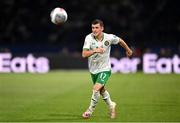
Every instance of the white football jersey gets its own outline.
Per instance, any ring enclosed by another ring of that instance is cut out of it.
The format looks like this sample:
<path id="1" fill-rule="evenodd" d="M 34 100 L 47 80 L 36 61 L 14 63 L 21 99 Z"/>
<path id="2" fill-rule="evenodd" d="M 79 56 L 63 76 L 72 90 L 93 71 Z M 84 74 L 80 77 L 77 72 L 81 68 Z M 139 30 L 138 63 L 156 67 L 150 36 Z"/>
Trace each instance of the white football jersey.
<path id="1" fill-rule="evenodd" d="M 114 44 L 118 44 L 120 39 L 120 38 L 115 35 L 111 34 L 103 33 L 103 37 L 102 41 L 97 41 L 91 32 L 90 34 L 86 36 L 85 41 L 83 46 L 83 50 L 92 50 L 96 48 L 101 47 L 105 49 L 105 52 L 101 54 L 99 53 L 95 53 L 89 57 L 88 58 L 88 63 L 89 71 L 94 74 L 105 71 L 109 71 L 111 70 L 110 55 L 111 45 Z"/>

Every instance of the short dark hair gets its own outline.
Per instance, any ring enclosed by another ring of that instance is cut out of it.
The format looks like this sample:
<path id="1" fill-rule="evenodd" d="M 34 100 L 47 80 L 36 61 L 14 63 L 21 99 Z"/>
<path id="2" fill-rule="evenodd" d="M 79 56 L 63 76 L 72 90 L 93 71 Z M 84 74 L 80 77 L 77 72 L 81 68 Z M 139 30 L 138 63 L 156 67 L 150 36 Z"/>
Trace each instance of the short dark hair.
<path id="1" fill-rule="evenodd" d="M 92 25 L 99 24 L 100 24 L 101 27 L 104 27 L 104 25 L 103 21 L 99 19 L 96 19 L 92 21 Z"/>

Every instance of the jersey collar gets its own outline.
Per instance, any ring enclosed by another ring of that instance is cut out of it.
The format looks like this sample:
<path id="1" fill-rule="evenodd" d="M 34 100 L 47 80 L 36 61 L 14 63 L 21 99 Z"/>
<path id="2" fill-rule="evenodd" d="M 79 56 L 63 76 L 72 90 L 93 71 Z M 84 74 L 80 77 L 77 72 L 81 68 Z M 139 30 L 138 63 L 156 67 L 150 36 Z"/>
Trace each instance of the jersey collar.
<path id="1" fill-rule="evenodd" d="M 104 33 L 102 33 L 102 39 L 100 41 L 103 41 L 104 39 Z M 93 34 L 91 34 L 94 39 L 98 42 L 99 40 L 97 40 Z"/>

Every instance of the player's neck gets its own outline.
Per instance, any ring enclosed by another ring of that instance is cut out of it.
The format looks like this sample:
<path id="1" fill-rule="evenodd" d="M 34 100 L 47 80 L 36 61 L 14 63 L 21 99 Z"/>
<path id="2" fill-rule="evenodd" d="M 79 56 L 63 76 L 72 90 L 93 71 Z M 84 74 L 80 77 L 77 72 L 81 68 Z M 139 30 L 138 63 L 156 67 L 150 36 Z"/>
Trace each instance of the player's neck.
<path id="1" fill-rule="evenodd" d="M 103 39 L 103 33 L 102 33 L 94 38 L 98 41 L 102 41 Z"/>

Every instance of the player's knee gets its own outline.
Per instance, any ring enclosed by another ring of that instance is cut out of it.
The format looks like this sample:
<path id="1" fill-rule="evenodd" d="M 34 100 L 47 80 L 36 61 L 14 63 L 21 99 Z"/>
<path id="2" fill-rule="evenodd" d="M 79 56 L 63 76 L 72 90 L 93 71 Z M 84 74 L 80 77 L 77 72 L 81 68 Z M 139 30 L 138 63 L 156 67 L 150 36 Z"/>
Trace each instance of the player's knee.
<path id="1" fill-rule="evenodd" d="M 93 86 L 93 90 L 98 91 L 100 91 L 102 89 L 103 85 L 98 83 L 97 83 Z"/>

